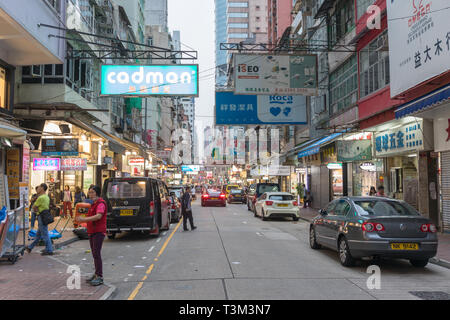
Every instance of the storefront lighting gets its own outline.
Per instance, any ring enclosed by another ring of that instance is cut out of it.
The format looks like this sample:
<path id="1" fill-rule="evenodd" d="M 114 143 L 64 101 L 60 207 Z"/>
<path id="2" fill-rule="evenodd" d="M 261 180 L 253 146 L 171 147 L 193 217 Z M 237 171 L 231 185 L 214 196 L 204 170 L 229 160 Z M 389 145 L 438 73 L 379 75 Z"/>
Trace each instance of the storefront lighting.
<path id="1" fill-rule="evenodd" d="M 327 168 L 331 170 L 337 170 L 342 169 L 342 163 L 329 163 L 328 165 L 327 163 Z"/>
<path id="2" fill-rule="evenodd" d="M 82 142 L 83 141 L 87 141 L 87 138 L 85 134 L 82 134 L 80 138 Z"/>
<path id="3" fill-rule="evenodd" d="M 138 154 L 134 151 L 133 150 L 132 155 L 136 155 Z"/>
<path id="4" fill-rule="evenodd" d="M 125 153 L 126 157 L 127 156 L 131 155 L 131 152 L 127 151 Z"/>
<path id="5" fill-rule="evenodd" d="M 409 154 L 408 157 L 417 157 L 417 154 Z"/>

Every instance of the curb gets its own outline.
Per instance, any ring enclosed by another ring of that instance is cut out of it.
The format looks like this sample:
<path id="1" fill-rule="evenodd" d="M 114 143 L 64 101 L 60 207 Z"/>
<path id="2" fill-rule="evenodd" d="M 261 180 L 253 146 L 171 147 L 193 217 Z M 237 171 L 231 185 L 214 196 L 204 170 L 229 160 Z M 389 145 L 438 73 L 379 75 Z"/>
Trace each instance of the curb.
<path id="1" fill-rule="evenodd" d="M 66 246 L 77 241 L 81 240 L 78 236 L 74 236 L 76 237 L 73 237 L 60 243 L 55 244 L 54 247 L 55 249 L 59 249 L 64 246 Z"/>
<path id="2" fill-rule="evenodd" d="M 104 294 L 103 295 L 103 296 L 98 299 L 100 300 L 108 300 L 108 298 L 110 298 L 112 294 L 116 291 L 117 287 L 113 285 L 105 284 L 105 285 L 109 287 L 108 291 Z"/>
<path id="3" fill-rule="evenodd" d="M 429 260 L 430 263 L 437 265 L 450 269 L 450 262 L 449 262 L 445 260 L 434 257 Z"/>

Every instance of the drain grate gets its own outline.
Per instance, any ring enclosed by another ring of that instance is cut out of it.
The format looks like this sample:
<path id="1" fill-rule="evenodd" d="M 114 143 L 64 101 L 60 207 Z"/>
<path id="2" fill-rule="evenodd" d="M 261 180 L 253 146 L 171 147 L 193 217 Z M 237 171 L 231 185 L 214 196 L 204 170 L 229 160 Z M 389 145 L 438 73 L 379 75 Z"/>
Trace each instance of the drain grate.
<path id="1" fill-rule="evenodd" d="M 450 296 L 448 293 L 440 291 L 410 291 L 409 293 L 413 295 L 418 297 L 423 300 L 450 300 Z"/>

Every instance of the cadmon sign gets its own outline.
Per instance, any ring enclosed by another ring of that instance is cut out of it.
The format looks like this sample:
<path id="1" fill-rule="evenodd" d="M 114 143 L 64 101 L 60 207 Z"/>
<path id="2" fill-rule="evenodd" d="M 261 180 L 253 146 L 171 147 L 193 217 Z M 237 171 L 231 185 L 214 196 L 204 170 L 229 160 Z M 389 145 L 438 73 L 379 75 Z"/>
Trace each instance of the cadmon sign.
<path id="1" fill-rule="evenodd" d="M 101 95 L 141 96 L 150 96 L 154 95 L 161 96 L 198 96 L 198 65 L 101 65 Z"/>

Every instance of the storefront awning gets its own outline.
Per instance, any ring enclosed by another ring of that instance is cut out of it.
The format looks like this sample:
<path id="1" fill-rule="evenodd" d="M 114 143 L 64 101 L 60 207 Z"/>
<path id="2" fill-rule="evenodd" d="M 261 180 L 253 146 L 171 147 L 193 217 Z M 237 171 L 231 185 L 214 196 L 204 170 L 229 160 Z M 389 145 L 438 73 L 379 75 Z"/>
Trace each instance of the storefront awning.
<path id="1" fill-rule="evenodd" d="M 424 96 L 414 100 L 404 105 L 397 108 L 395 112 L 395 117 L 398 119 L 407 116 L 420 111 L 424 111 L 429 108 L 433 107 L 446 101 L 450 99 L 450 84 L 442 88 L 436 90 Z"/>
<path id="2" fill-rule="evenodd" d="M 307 146 L 302 150 L 298 153 L 298 158 L 300 158 L 318 153 L 321 146 L 325 144 L 342 135 L 344 133 L 336 133 L 326 136 Z"/>
<path id="3" fill-rule="evenodd" d="M 10 139 L 25 140 L 27 132 L 23 130 L 18 127 L 13 125 L 6 122 L 0 121 L 0 137 L 8 138 Z"/>

